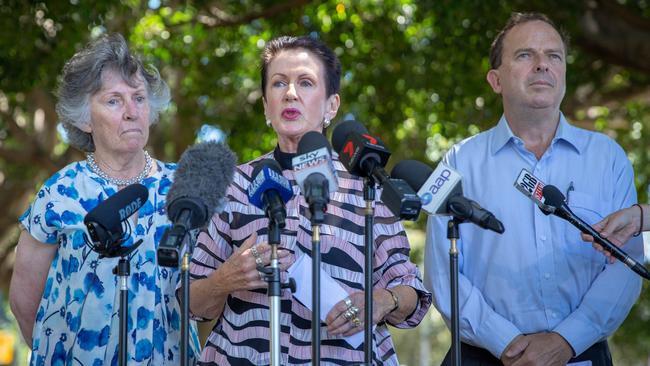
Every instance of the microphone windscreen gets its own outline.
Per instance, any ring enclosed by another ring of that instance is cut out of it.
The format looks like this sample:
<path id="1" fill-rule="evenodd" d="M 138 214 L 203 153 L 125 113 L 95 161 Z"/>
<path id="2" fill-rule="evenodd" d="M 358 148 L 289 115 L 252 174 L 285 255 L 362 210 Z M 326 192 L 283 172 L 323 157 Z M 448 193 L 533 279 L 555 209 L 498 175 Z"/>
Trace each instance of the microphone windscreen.
<path id="1" fill-rule="evenodd" d="M 122 232 L 121 223 L 134 213 L 147 201 L 148 195 L 148 190 L 143 184 L 132 184 L 120 190 L 100 203 L 84 217 L 84 224 L 95 223 L 99 224 L 106 229 L 115 233 Z"/>
<path id="2" fill-rule="evenodd" d="M 321 133 L 314 131 L 310 131 L 303 135 L 300 140 L 298 146 L 297 151 L 297 155 L 300 155 L 317 150 L 321 148 L 326 147 L 329 153 L 331 154 L 331 147 L 325 136 Z"/>
<path id="3" fill-rule="evenodd" d="M 542 196 L 543 194 L 545 204 L 556 208 L 560 208 L 565 202 L 565 197 L 558 188 L 552 185 L 545 185 L 542 191 Z"/>
<path id="4" fill-rule="evenodd" d="M 353 120 L 348 120 L 337 124 L 333 131 L 332 136 L 332 145 L 335 151 L 339 153 L 341 152 L 343 148 L 349 134 L 355 132 L 359 134 L 368 134 L 368 130 L 366 129 L 364 125 L 357 121 Z"/>
<path id="5" fill-rule="evenodd" d="M 202 200 L 211 215 L 216 211 L 225 195 L 228 187 L 232 182 L 236 163 L 236 157 L 226 144 L 213 142 L 204 142 L 189 147 L 181 156 L 174 174 L 174 181 L 167 195 L 167 209 L 169 218 L 173 221 L 178 211 L 186 207 L 172 204 L 178 199 L 190 197 Z"/>
<path id="6" fill-rule="evenodd" d="M 390 174 L 392 178 L 401 179 L 407 182 L 412 189 L 417 192 L 425 183 L 434 170 L 426 164 L 415 160 L 403 160 L 396 164 L 393 168 Z"/>

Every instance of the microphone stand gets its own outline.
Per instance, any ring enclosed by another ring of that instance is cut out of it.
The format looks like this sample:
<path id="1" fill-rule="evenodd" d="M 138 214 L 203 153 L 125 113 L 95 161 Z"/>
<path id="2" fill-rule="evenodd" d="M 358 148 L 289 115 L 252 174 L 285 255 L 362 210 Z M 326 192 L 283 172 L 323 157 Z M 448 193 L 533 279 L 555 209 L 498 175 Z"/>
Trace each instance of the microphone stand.
<path id="1" fill-rule="evenodd" d="M 194 241 L 190 239 L 190 243 L 187 244 L 187 249 L 182 259 L 181 269 L 182 293 L 182 298 L 181 309 L 182 313 L 181 326 L 181 366 L 189 366 L 189 320 L 190 282 L 190 272 L 189 267 L 194 245 Z"/>
<path id="2" fill-rule="evenodd" d="M 269 267 L 258 266 L 258 271 L 264 273 L 264 278 L 268 285 L 267 293 L 269 298 L 270 312 L 270 326 L 271 336 L 269 341 L 270 345 L 271 360 L 270 365 L 275 366 L 281 366 L 280 359 L 281 354 L 280 335 L 280 302 L 282 289 L 287 288 L 291 289 L 292 293 L 295 292 L 296 287 L 295 280 L 289 278 L 288 283 L 281 283 L 279 263 L 277 252 L 277 247 L 280 243 L 280 225 L 272 216 L 269 217 L 268 232 L 268 242 L 271 247 L 271 262 Z"/>
<path id="3" fill-rule="evenodd" d="M 118 366 L 127 366 L 128 357 L 127 356 L 128 332 L 128 278 L 130 274 L 130 261 L 128 257 L 143 241 L 139 240 L 127 249 L 118 253 L 109 253 L 108 255 L 100 254 L 99 258 L 110 257 L 115 257 L 116 254 L 120 256 L 118 263 L 113 269 L 113 272 L 118 278 L 119 287 L 120 293 L 119 326 L 119 335 L 118 342 L 119 346 L 118 355 Z"/>
<path id="4" fill-rule="evenodd" d="M 374 235 L 373 231 L 374 223 L 374 212 L 373 203 L 375 199 L 375 180 L 371 177 L 364 178 L 364 200 L 366 201 L 365 216 L 364 238 L 365 242 L 365 267 L 365 280 L 364 291 L 365 303 L 364 326 L 364 365 L 372 366 L 373 352 L 372 318 L 373 310 L 373 283 L 372 279 L 373 273 L 373 255 Z"/>
<path id="5" fill-rule="evenodd" d="M 320 278 L 321 260 L 320 237 L 320 226 L 324 223 L 325 217 L 326 206 L 329 200 L 326 182 L 316 186 L 308 190 L 307 198 L 311 215 L 312 233 L 312 330 L 312 364 L 320 365 L 321 327 L 320 310 Z"/>
<path id="6" fill-rule="evenodd" d="M 189 345 L 189 326 L 190 280 L 190 269 L 189 269 L 197 232 L 187 229 L 183 226 L 176 226 L 166 231 L 161 242 L 170 244 L 165 246 L 161 245 L 157 251 L 158 266 L 178 268 L 180 263 L 181 288 L 182 290 L 180 301 L 181 311 L 181 366 L 190 366 Z M 181 258 L 179 264 L 179 256 Z"/>
<path id="7" fill-rule="evenodd" d="M 451 366 L 460 366 L 461 358 L 459 320 L 459 300 L 458 269 L 458 256 L 457 241 L 459 238 L 459 224 L 463 221 L 453 218 L 448 221 L 447 233 L 447 237 L 450 241 L 449 259 L 450 277 L 451 307 Z"/>

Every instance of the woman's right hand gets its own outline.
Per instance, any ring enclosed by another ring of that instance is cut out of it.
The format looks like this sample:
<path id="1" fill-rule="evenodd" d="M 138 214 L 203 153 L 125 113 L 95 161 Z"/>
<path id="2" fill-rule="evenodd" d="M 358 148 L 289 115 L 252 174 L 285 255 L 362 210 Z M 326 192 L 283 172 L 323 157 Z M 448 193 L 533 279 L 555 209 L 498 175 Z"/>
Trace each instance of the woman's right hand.
<path id="1" fill-rule="evenodd" d="M 625 244 L 631 238 L 633 234 L 639 231 L 640 227 L 640 217 L 641 215 L 639 207 L 633 206 L 615 212 L 609 215 L 592 227 L 606 238 L 619 247 Z M 602 246 L 595 242 L 593 236 L 582 233 L 582 240 L 591 242 L 594 248 L 607 256 L 610 263 L 613 263 L 615 259 Z"/>
<path id="2" fill-rule="evenodd" d="M 244 242 L 220 267 L 220 276 L 228 285 L 229 293 L 242 290 L 250 290 L 264 288 L 268 286 L 267 282 L 263 280 L 262 273 L 257 269 L 260 265 L 264 267 L 270 264 L 271 247 L 267 242 L 256 244 L 257 234 L 253 232 Z M 279 266 L 281 271 L 286 271 L 292 262 L 292 256 L 290 252 L 282 248 L 278 248 L 278 254 Z"/>

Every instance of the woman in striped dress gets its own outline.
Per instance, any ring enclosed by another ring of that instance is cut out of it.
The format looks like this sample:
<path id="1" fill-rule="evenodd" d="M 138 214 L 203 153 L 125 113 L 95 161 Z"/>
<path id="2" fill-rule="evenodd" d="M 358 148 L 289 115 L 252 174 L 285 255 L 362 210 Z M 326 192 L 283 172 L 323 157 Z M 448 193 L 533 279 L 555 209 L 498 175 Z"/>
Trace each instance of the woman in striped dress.
<path id="1" fill-rule="evenodd" d="M 261 75 L 266 124 L 277 133 L 278 144 L 273 151 L 237 167 L 233 182 L 227 193 L 229 201 L 223 212 L 213 217 L 206 231 L 200 234 L 190 268 L 192 278 L 190 311 L 199 320 L 217 319 L 201 356 L 201 365 L 268 365 L 270 361 L 269 301 L 266 293 L 267 283 L 262 281 L 256 267 L 256 261 L 269 264 L 270 247 L 267 243 L 267 220 L 263 211 L 250 204 L 246 191 L 250 183 L 253 167 L 260 159 L 274 159 L 281 165 L 284 175 L 291 183 L 295 195 L 286 204 L 287 217 L 279 252 L 281 271 L 286 271 L 298 258 L 311 254 L 311 224 L 308 218 L 309 207 L 300 193 L 293 174 L 291 163 L 301 137 L 309 131 L 322 132 L 336 115 L 340 103 L 339 92 L 341 66 L 335 54 L 320 41 L 307 37 L 280 37 L 269 42 L 263 50 Z M 360 177 L 349 174 L 335 156 L 334 163 L 339 179 L 339 189 L 332 194 L 321 233 L 322 270 L 349 294 L 330 310 L 321 329 L 321 365 L 339 365 L 364 362 L 363 344 L 353 346 L 344 338 L 363 331 L 364 307 L 363 285 L 364 247 L 364 215 L 363 182 Z M 410 247 L 403 227 L 383 203 L 376 201 L 375 206 L 375 224 L 373 228 L 375 241 L 373 305 L 374 337 L 374 359 L 376 364 L 399 365 L 387 324 L 402 328 L 412 328 L 422 320 L 431 303 L 431 294 L 424 289 L 418 269 L 409 259 Z M 280 336 L 282 365 L 311 364 L 311 310 L 294 298 L 290 291 L 283 291 L 281 299 Z M 296 277 L 297 285 L 312 285 Z"/>

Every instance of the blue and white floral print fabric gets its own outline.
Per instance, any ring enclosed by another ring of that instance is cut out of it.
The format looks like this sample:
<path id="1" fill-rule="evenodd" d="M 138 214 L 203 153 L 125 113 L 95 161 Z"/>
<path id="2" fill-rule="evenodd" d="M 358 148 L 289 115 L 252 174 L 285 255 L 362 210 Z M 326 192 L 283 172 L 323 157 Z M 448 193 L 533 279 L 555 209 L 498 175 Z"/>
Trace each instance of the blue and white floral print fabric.
<path id="1" fill-rule="evenodd" d="M 120 258 L 101 258 L 85 244 L 83 217 L 101 202 L 117 192 L 117 186 L 110 184 L 90 170 L 85 161 L 69 164 L 46 181 L 32 204 L 19 220 L 34 238 L 49 245 L 58 245 L 58 250 L 50 268 L 34 326 L 31 365 L 117 365 L 119 344 L 119 290 L 117 277 L 112 272 Z M 170 224 L 165 212 L 165 199 L 172 182 L 175 165 L 156 161 L 157 172 L 142 182 L 148 189 L 148 200 L 139 210 L 128 244 L 142 239 L 143 243 L 129 256 L 130 262 L 128 318 L 128 364 L 147 365 L 180 365 L 180 308 L 174 294 L 179 276 L 179 270 L 157 266 L 156 249 L 165 230 Z M 191 353 L 198 351 L 198 339 L 195 326 L 190 327 Z"/>

